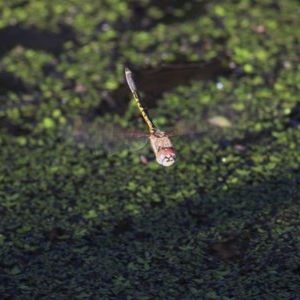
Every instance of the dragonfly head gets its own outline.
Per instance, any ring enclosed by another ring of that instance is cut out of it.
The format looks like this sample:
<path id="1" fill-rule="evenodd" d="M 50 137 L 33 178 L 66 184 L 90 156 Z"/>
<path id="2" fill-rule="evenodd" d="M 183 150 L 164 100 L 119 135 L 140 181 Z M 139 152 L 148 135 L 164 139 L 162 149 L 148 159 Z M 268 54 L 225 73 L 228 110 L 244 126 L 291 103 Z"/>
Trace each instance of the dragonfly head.
<path id="1" fill-rule="evenodd" d="M 173 148 L 174 147 L 166 147 L 168 148 L 163 148 L 159 150 L 156 156 L 156 159 L 158 163 L 166 167 L 170 166 L 175 162 L 176 158 L 176 154 Z"/>

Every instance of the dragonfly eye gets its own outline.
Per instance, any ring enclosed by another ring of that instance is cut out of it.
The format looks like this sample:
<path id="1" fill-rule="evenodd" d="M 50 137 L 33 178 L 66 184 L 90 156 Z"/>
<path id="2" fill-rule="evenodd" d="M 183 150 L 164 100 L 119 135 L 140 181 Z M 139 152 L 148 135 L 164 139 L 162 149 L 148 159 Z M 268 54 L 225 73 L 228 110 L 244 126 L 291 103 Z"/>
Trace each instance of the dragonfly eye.
<path id="1" fill-rule="evenodd" d="M 170 166 L 174 163 L 176 159 L 176 155 L 174 149 L 170 147 L 162 149 L 157 153 L 157 155 L 156 159 L 158 163 L 166 167 Z"/>

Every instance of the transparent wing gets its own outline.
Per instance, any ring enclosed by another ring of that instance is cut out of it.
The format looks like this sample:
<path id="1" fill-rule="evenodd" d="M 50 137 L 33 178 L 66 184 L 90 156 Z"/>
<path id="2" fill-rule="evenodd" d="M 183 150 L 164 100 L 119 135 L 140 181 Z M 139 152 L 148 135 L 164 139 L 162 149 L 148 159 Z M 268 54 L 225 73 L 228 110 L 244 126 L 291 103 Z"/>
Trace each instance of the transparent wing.
<path id="1" fill-rule="evenodd" d="M 116 126 L 98 123 L 98 122 L 89 123 L 89 122 L 80 120 L 76 120 L 68 124 L 67 128 L 63 134 L 65 139 L 79 147 L 88 148 L 92 150 L 102 150 L 106 152 L 114 153 L 123 150 L 136 150 L 140 149 L 146 145 L 149 140 L 149 135 L 136 131 L 130 131 Z"/>
<path id="2" fill-rule="evenodd" d="M 80 118 L 76 118 L 68 123 L 63 133 L 63 138 L 71 143 L 71 145 L 81 148 L 87 148 L 93 150 L 98 150 L 111 153 L 115 153 L 124 150 L 138 150 L 144 147 L 149 142 L 149 134 L 133 130 L 129 130 L 113 125 L 108 124 L 101 120 L 90 122 Z M 231 126 L 230 121 L 222 117 L 218 116 L 213 118 L 204 120 L 196 124 L 194 123 L 190 124 L 186 121 L 180 121 L 171 129 L 164 130 L 165 134 L 170 137 L 179 136 L 192 140 L 201 138 L 209 133 L 211 134 L 214 132 L 219 131 L 219 135 L 222 135 L 222 128 Z"/>

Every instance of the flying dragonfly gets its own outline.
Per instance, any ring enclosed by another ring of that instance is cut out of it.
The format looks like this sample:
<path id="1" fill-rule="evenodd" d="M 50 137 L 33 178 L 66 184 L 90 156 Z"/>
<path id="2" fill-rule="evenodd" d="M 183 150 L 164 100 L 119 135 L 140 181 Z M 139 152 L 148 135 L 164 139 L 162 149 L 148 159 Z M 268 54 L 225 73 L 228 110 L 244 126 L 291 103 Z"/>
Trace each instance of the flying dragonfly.
<path id="1" fill-rule="evenodd" d="M 140 96 L 133 79 L 132 72 L 126 66 L 125 70 L 125 74 L 128 85 L 136 102 L 138 108 L 144 120 L 148 126 L 149 132 L 149 137 L 152 148 L 154 153 L 156 157 L 156 161 L 160 164 L 166 167 L 171 166 L 175 162 L 176 158 L 176 153 L 170 140 L 167 134 L 156 127 L 150 117 L 143 105 Z"/>
<path id="2" fill-rule="evenodd" d="M 133 78 L 133 75 L 130 69 L 126 67 L 125 72 L 126 81 L 131 91 L 136 104 L 144 120 L 148 127 L 149 133 L 127 130 L 113 125 L 105 123 L 101 120 L 90 122 L 80 118 L 75 120 L 71 126 L 71 135 L 68 130 L 65 135 L 75 139 L 76 144 L 93 149 L 100 148 L 111 153 L 126 149 L 131 150 L 137 150 L 142 148 L 149 140 L 157 161 L 161 165 L 167 167 L 173 165 L 177 158 L 175 150 L 169 136 L 187 136 L 191 138 L 198 137 L 205 134 L 205 125 L 201 123 L 201 132 L 191 126 L 184 123 L 180 123 L 170 132 L 165 132 L 159 129 L 154 124 L 142 103 L 141 98 Z M 216 116 L 206 120 L 208 124 L 214 125 L 218 127 L 231 127 L 229 120 L 221 116 Z"/>

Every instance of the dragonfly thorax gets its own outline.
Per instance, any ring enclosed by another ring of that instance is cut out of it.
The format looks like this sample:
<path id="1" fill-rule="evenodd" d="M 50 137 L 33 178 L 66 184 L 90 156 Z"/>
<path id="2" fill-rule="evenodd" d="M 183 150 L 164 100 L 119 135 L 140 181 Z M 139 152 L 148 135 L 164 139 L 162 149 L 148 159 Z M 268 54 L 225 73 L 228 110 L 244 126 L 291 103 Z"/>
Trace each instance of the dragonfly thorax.
<path id="1" fill-rule="evenodd" d="M 162 165 L 164 166 L 168 166 L 172 165 L 175 161 L 176 157 L 175 151 L 170 140 L 167 135 L 163 132 L 159 131 L 162 136 L 156 136 L 155 134 L 151 134 L 149 138 L 150 138 L 151 145 L 156 157 L 157 162 Z"/>

